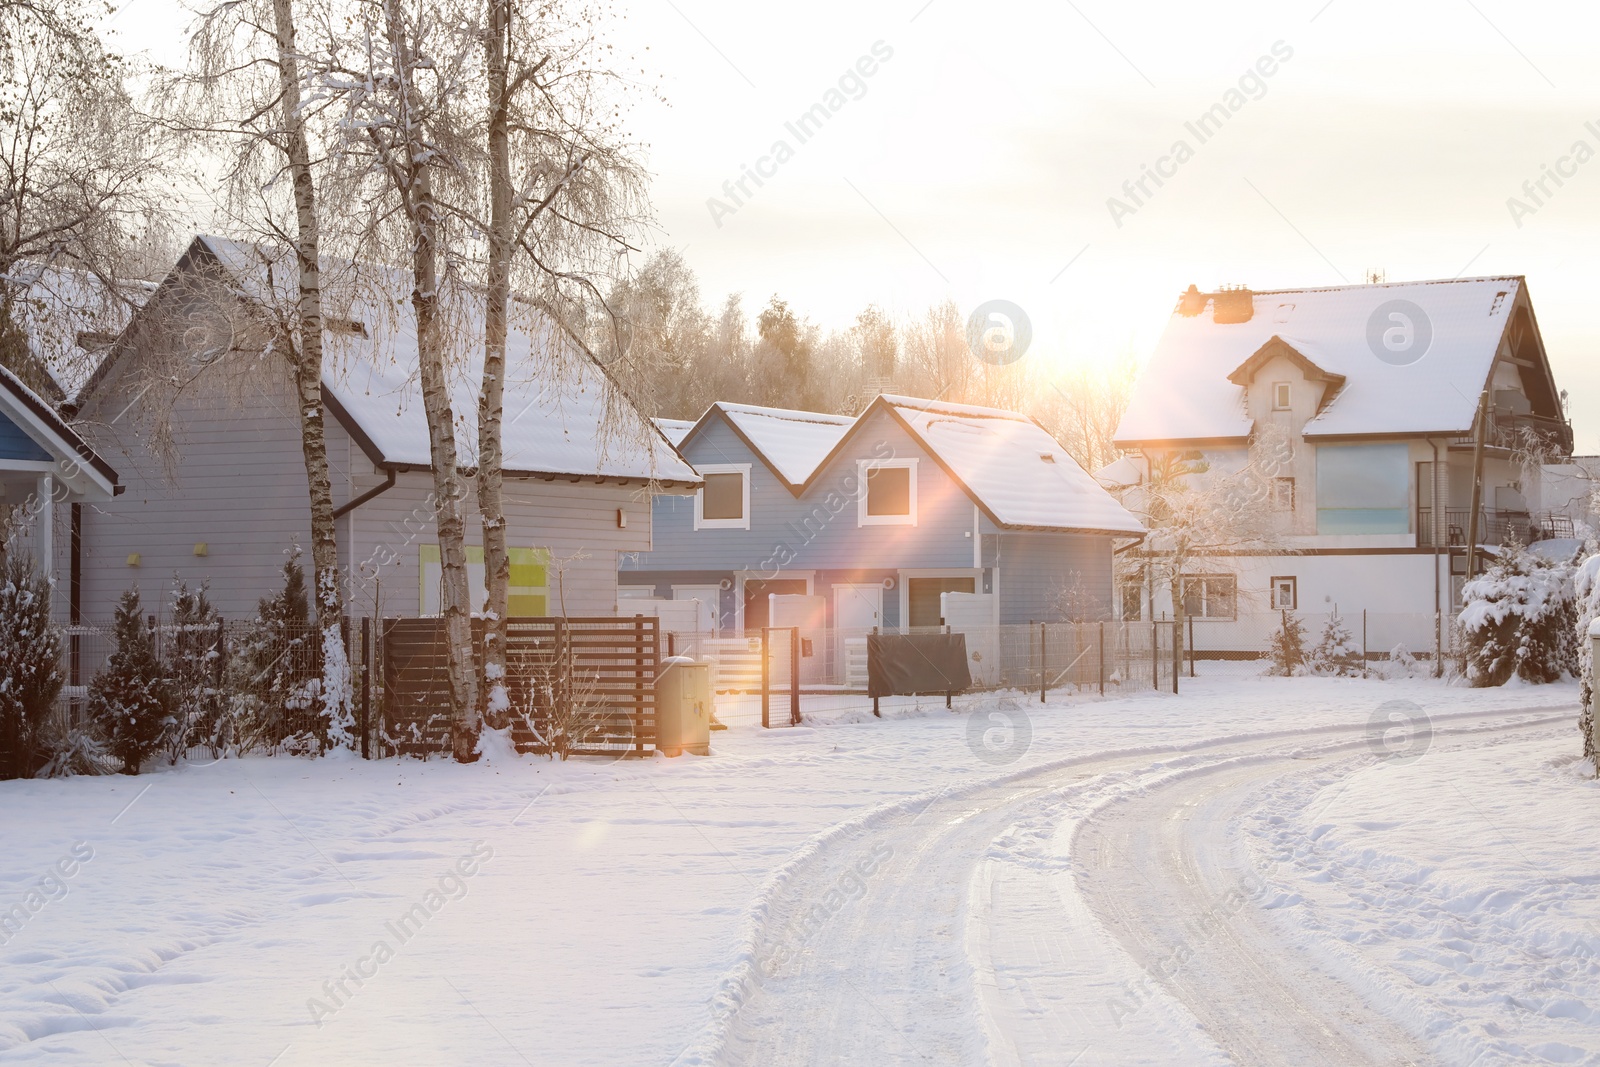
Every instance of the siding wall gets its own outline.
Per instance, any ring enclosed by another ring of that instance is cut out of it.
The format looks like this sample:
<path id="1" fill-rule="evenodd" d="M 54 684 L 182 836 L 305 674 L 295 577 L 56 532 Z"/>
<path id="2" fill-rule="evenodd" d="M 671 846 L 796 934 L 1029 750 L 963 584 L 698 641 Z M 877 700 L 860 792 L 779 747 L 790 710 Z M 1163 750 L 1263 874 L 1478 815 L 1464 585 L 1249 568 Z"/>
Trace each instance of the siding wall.
<path id="1" fill-rule="evenodd" d="M 851 449 L 824 469 L 814 488 L 798 501 L 723 421 L 710 423 L 685 452 L 691 463 L 751 463 L 750 530 L 693 530 L 694 497 L 659 497 L 655 503 L 655 547 L 648 555 L 624 562 L 624 570 L 749 572 L 774 577 L 779 569 L 913 568 L 972 567 L 973 504 L 966 496 L 897 424 L 881 412 L 853 438 Z M 857 526 L 857 459 L 917 458 L 918 525 L 914 526 Z"/>
<path id="2" fill-rule="evenodd" d="M 1084 535 L 1007 532 L 1000 535 L 999 585 L 1001 625 L 1007 625 L 1062 618 L 1064 599 L 1081 597 L 1086 618 L 1109 618 L 1112 604 L 1112 544 L 1109 538 Z"/>

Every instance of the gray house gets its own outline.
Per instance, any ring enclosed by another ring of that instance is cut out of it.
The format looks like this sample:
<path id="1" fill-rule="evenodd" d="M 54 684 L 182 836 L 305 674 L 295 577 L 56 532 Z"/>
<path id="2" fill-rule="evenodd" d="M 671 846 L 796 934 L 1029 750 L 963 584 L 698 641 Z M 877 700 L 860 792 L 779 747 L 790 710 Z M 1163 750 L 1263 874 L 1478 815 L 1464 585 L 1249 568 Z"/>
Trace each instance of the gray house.
<path id="1" fill-rule="evenodd" d="M 656 498 L 653 550 L 623 556 L 619 593 L 644 600 L 695 600 L 705 606 L 700 629 L 723 636 L 749 635 L 770 622 L 769 596 L 808 596 L 823 628 L 837 634 L 940 625 L 942 593 L 984 595 L 991 626 L 1065 617 L 1105 618 L 1112 601 L 1113 542 L 1141 537 L 1145 529 L 1089 476 L 1042 427 L 1026 416 L 996 409 L 881 395 L 856 417 L 718 403 L 692 425 L 666 423 L 663 428 L 704 479 L 704 488 L 690 496 Z"/>
<path id="2" fill-rule="evenodd" d="M 153 606 L 175 578 L 209 582 L 211 599 L 226 616 L 246 617 L 277 584 L 285 553 L 309 542 L 309 509 L 296 400 L 288 363 L 273 342 L 294 269 L 269 251 L 212 237 L 198 237 L 117 342 L 80 395 L 77 422 L 83 434 L 122 471 L 127 492 L 83 511 L 81 600 L 86 618 L 108 617 L 119 593 L 136 581 Z M 513 614 L 611 615 L 615 610 L 618 556 L 651 548 L 651 492 L 694 492 L 701 480 L 646 417 L 621 398 L 598 365 L 547 335 L 518 328 L 512 333 L 505 401 L 505 498 L 511 533 Z M 328 358 L 323 383 L 342 569 L 349 579 L 348 607 L 353 615 L 393 616 L 437 613 L 439 569 L 428 439 L 417 375 L 417 355 L 406 290 L 380 280 L 366 292 L 346 293 L 327 323 Z M 451 378 L 458 448 L 467 468 L 476 452 L 476 391 L 481 372 L 481 329 L 468 312 Z M 481 589 L 481 554 L 475 496 L 465 500 L 470 560 Z"/>

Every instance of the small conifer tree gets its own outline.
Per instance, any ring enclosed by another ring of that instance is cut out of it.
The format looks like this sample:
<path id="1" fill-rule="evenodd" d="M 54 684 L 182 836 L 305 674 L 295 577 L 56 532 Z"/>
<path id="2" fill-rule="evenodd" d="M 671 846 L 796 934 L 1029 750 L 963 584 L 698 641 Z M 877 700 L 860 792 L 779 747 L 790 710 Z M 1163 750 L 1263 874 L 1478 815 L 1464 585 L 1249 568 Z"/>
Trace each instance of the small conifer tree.
<path id="1" fill-rule="evenodd" d="M 141 765 L 156 751 L 173 715 L 174 700 L 171 682 L 165 677 L 153 649 L 152 634 L 142 616 L 137 586 L 122 594 L 114 618 L 115 648 L 106 666 L 93 680 L 89 689 L 88 712 L 105 740 L 110 754 L 122 762 L 124 773 L 137 774 Z"/>
<path id="2" fill-rule="evenodd" d="M 1282 612 L 1280 627 L 1271 635 L 1269 656 L 1272 662 L 1271 675 L 1288 677 L 1294 675 L 1304 667 L 1306 656 L 1304 645 L 1306 630 L 1302 621 L 1295 615 L 1286 610 Z"/>
<path id="3" fill-rule="evenodd" d="M 64 680 L 61 673 L 61 636 L 51 617 L 49 582 L 20 556 L 11 555 L 0 569 L 0 779 L 30 776 L 40 763 L 41 733 Z"/>
<path id="4" fill-rule="evenodd" d="M 1336 611 L 1330 614 L 1317 643 L 1311 651 L 1309 657 L 1309 665 L 1312 672 L 1317 675 L 1349 677 L 1360 676 L 1362 672 L 1362 656 L 1360 648 L 1355 644 L 1353 632 Z"/>

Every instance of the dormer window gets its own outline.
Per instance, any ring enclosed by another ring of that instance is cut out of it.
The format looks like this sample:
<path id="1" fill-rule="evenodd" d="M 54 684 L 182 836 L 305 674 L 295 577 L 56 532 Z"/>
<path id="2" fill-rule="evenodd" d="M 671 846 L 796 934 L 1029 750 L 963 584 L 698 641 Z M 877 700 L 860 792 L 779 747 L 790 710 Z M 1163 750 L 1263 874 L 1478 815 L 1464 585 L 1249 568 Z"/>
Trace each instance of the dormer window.
<path id="1" fill-rule="evenodd" d="M 694 524 L 695 530 L 714 529 L 749 529 L 750 503 L 750 464 L 717 465 L 705 464 L 697 467 L 704 479 L 704 487 L 696 493 Z"/>
<path id="2" fill-rule="evenodd" d="M 1272 411 L 1287 411 L 1291 409 L 1291 382 L 1274 382 L 1272 386 Z"/>

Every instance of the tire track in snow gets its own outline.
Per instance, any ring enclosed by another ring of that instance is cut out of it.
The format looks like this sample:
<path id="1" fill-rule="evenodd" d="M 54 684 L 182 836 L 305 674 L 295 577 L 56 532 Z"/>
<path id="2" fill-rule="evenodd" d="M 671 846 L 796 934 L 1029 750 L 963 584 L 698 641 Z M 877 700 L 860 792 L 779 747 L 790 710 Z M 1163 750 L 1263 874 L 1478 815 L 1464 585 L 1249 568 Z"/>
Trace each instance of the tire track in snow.
<path id="1" fill-rule="evenodd" d="M 1279 731 L 1197 743 L 1082 756 L 886 806 L 819 835 L 771 878 L 753 907 L 745 951 L 713 1001 L 713 1020 L 677 1063 L 967 1063 L 1226 1062 L 1226 1057 L 1175 999 L 1154 993 L 1126 1033 L 1108 1032 L 1103 1015 L 1107 997 L 1140 973 L 1077 894 L 1063 827 L 1156 779 L 1250 758 L 1285 761 L 1314 749 L 1354 749 L 1366 743 L 1364 725 L 1290 733 Z M 1436 716 L 1440 734 L 1474 721 L 1519 719 L 1546 709 L 1514 709 Z"/>

